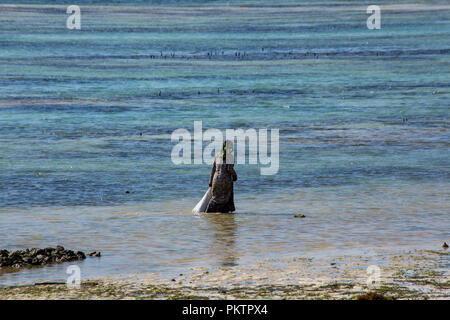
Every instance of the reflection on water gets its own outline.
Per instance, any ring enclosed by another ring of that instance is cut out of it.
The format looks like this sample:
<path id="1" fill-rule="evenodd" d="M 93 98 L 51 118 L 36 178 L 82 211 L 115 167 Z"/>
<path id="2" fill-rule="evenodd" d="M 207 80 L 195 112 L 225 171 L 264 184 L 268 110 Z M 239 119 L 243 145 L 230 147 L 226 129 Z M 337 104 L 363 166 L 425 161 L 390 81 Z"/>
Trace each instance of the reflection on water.
<path id="1" fill-rule="evenodd" d="M 235 214 L 202 214 L 202 218 L 210 225 L 213 234 L 209 249 L 211 255 L 217 259 L 219 265 L 224 266 L 233 266 L 237 265 L 237 249 L 235 244 L 237 237 L 237 226 L 235 218 Z"/>

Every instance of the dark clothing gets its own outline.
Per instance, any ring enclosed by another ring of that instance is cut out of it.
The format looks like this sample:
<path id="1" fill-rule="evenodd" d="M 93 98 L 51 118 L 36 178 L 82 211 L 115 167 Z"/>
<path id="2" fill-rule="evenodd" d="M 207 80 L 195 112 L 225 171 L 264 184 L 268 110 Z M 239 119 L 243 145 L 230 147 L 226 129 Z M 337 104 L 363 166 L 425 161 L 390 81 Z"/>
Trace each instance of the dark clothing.
<path id="1" fill-rule="evenodd" d="M 237 175 L 234 169 L 234 164 L 216 163 L 216 160 L 214 160 L 211 175 L 210 181 L 212 196 L 207 207 L 206 212 L 217 212 L 226 213 L 235 211 L 234 201 L 233 186 L 233 181 L 237 181 Z"/>

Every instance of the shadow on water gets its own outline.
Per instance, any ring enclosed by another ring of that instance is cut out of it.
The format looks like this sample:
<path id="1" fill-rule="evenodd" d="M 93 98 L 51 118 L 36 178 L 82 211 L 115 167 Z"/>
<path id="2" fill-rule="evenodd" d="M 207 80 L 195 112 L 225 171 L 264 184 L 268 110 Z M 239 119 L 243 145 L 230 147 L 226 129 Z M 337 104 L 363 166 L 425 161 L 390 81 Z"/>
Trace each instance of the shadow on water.
<path id="1" fill-rule="evenodd" d="M 235 218 L 235 214 L 206 214 L 201 216 L 211 228 L 212 234 L 212 242 L 209 247 L 212 256 L 217 257 L 217 264 L 221 266 L 236 266 L 237 264 L 236 248 L 237 230 L 237 224 Z"/>

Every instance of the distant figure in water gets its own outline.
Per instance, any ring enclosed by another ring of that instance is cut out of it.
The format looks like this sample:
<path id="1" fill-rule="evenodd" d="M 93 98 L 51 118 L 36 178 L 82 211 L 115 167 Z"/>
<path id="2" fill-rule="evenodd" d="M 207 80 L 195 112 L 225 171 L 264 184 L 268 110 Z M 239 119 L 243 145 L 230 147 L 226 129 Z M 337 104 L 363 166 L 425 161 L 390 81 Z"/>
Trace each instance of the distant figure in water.
<path id="1" fill-rule="evenodd" d="M 232 151 L 233 144 L 230 140 L 223 143 L 223 150 L 215 159 L 213 165 L 209 185 L 211 188 L 211 192 L 212 196 L 207 207 L 206 212 L 216 212 L 227 213 L 235 211 L 233 187 L 233 182 L 237 180 L 237 175 L 234 169 L 234 162 L 230 158 L 234 156 Z M 227 152 L 228 153 L 229 160 L 227 165 Z M 226 151 L 228 146 L 228 152 Z"/>

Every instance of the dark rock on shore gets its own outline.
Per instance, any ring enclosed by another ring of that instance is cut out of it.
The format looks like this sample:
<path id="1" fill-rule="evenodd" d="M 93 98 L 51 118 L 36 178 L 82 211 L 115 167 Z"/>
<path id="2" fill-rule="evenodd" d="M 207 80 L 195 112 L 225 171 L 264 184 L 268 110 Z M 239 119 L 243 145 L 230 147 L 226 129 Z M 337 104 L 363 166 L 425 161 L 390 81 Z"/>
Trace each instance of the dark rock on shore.
<path id="1" fill-rule="evenodd" d="M 391 297 L 387 297 L 382 294 L 375 292 L 367 292 L 369 293 L 362 294 L 357 296 L 357 300 L 395 300 L 395 299 Z"/>
<path id="2" fill-rule="evenodd" d="M 89 253 L 88 255 L 92 257 L 101 257 L 101 252 L 94 251 L 94 252 Z"/>
<path id="3" fill-rule="evenodd" d="M 36 248 L 20 250 L 10 252 L 7 250 L 0 250 L 0 267 L 10 267 L 19 268 L 27 266 L 32 266 L 45 265 L 53 263 L 61 263 L 82 260 L 86 259 L 86 255 L 80 251 L 66 250 L 63 246 L 58 246 L 55 248 L 50 247 L 43 249 Z"/>

